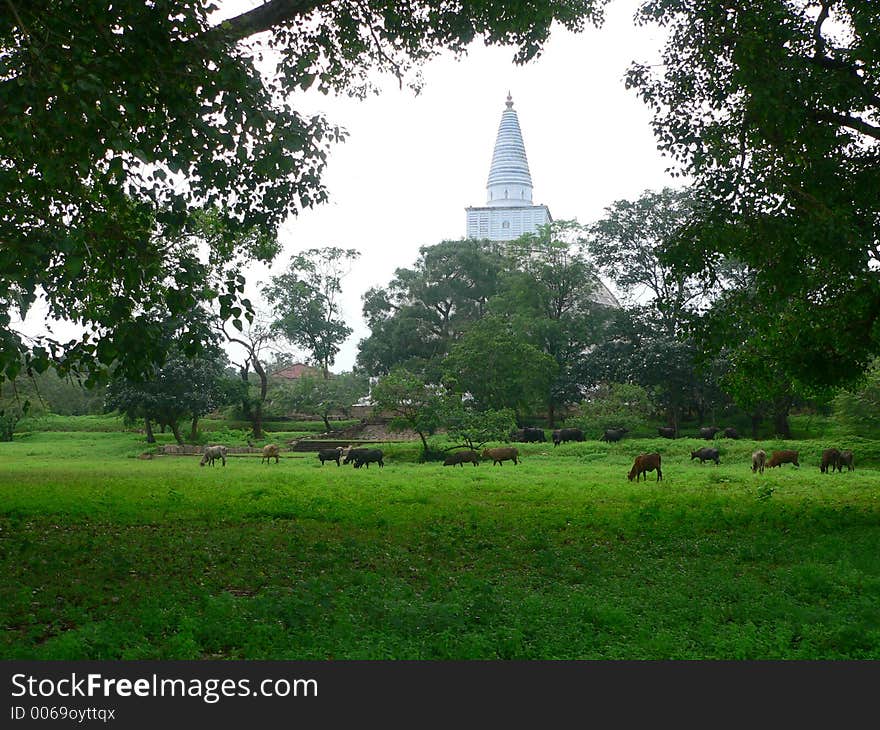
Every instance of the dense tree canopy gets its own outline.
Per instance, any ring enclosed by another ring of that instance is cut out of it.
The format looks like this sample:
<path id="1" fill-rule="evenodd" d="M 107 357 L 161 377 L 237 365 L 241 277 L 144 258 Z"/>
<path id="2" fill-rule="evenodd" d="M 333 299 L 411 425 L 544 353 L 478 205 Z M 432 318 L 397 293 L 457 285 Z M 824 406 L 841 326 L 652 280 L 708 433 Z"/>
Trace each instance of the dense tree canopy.
<path id="1" fill-rule="evenodd" d="M 487 241 L 457 240 L 422 247 L 414 267 L 396 269 L 394 277 L 387 287 L 374 287 L 364 295 L 363 315 L 372 333 L 360 343 L 358 359 L 360 365 L 373 374 L 386 373 L 398 364 L 439 375 L 438 360 L 447 353 L 451 344 L 468 326 L 486 313 L 489 299 L 498 292 L 499 278 L 505 266 L 505 260 L 498 246 Z"/>
<path id="2" fill-rule="evenodd" d="M 347 414 L 355 403 L 369 392 L 369 379 L 365 376 L 349 372 L 337 374 L 330 378 L 308 377 L 301 377 L 292 382 L 280 383 L 271 395 L 273 403 L 282 407 L 286 413 L 299 413 L 316 415 L 321 418 L 328 433 L 332 428 L 329 418 L 335 413 Z"/>
<path id="3" fill-rule="evenodd" d="M 560 0 L 511 4 L 495 0 L 396 3 L 379 1 L 272 0 L 222 23 L 212 0 L 118 0 L 5 0 L 0 20 L 0 282 L 0 378 L 14 377 L 22 366 L 44 369 L 50 360 L 91 370 L 119 359 L 139 370 L 162 358 L 161 341 L 145 311 L 161 311 L 164 322 L 190 310 L 195 302 L 222 292 L 203 289 L 204 261 L 174 241 L 191 232 L 195 212 L 213 210 L 232 232 L 257 230 L 270 243 L 283 219 L 327 198 L 322 177 L 329 145 L 345 135 L 325 118 L 299 114 L 290 95 L 308 87 L 364 94 L 375 69 L 417 82 L 410 71 L 446 47 L 460 53 L 474 39 L 518 45 L 517 61 L 537 55 L 555 20 L 574 30 L 597 16 L 593 0 Z M 26 341 L 11 325 L 10 311 L 25 312 L 38 295 L 45 296 L 51 317 L 71 319 L 87 332 L 74 342 Z M 223 282 L 222 315 L 233 317 L 244 285 L 235 275 Z M 243 250 L 245 257 L 271 258 L 271 248 Z M 278 63 L 259 69 L 267 48 L 277 53 Z M 263 46 L 250 45 L 249 39 L 262 32 Z"/>
<path id="4" fill-rule="evenodd" d="M 558 370 L 555 360 L 527 341 L 511 321 L 497 316 L 487 316 L 473 324 L 451 348 L 443 363 L 445 383 L 450 391 L 461 394 L 469 394 L 480 409 L 502 410 L 507 408 L 521 414 L 546 404 L 546 396 Z"/>
<path id="5" fill-rule="evenodd" d="M 745 3 L 719 3 L 708 0 L 650 0 L 642 5 L 639 21 L 661 23 L 670 32 L 661 64 L 635 65 L 627 80 L 652 108 L 658 143 L 697 184 L 706 215 L 682 241 L 676 259 L 683 272 L 699 271 L 712 280 L 719 255 L 736 257 L 754 272 L 753 294 L 763 307 L 738 313 L 752 334 L 763 339 L 759 349 L 793 377 L 817 384 L 835 384 L 860 372 L 880 347 L 880 212 L 876 190 L 880 189 L 880 5 L 862 0 L 757 0 Z"/>
<path id="6" fill-rule="evenodd" d="M 197 424 L 199 419 L 225 403 L 227 391 L 224 384 L 227 361 L 225 354 L 219 347 L 207 347 L 199 357 L 189 357 L 173 348 L 165 364 L 148 378 L 140 381 L 120 376 L 111 381 L 106 394 L 106 409 L 120 411 L 130 420 L 144 418 L 149 442 L 153 441 L 151 426 L 153 422 L 170 428 L 178 443 L 182 444 L 184 440 L 179 428 L 182 418 L 190 418 L 192 422 L 190 437 L 194 440 L 197 435 Z"/>
<path id="7" fill-rule="evenodd" d="M 555 361 L 554 376 L 550 381 L 542 403 L 547 409 L 549 425 L 553 427 L 557 411 L 583 399 L 583 389 L 578 366 L 586 352 L 607 336 L 607 327 L 613 308 L 598 301 L 600 283 L 594 266 L 584 246 L 585 229 L 574 221 L 556 221 L 510 243 L 506 251 L 507 266 L 501 281 L 499 294 L 489 302 L 490 313 L 508 317 L 521 336 Z"/>
<path id="8" fill-rule="evenodd" d="M 357 250 L 332 247 L 310 249 L 293 257 L 284 273 L 274 277 L 264 291 L 269 302 L 273 305 L 276 318 L 272 327 L 290 343 L 307 351 L 313 363 L 322 369 L 325 380 L 329 376 L 329 368 L 333 365 L 341 344 L 353 331 L 346 323 L 340 310 L 339 299 L 342 292 L 342 280 L 350 271 L 351 265 L 361 255 Z"/>

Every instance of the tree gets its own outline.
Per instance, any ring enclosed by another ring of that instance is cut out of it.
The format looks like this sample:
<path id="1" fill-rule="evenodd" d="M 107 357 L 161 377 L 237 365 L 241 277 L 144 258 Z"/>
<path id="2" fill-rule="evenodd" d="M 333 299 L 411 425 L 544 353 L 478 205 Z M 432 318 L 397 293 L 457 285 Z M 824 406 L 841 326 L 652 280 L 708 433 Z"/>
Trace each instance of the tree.
<path id="1" fill-rule="evenodd" d="M 321 417 L 328 432 L 333 430 L 328 417 L 335 412 L 347 413 L 354 403 L 369 392 L 369 380 L 364 376 L 353 373 L 341 373 L 328 379 L 303 377 L 291 383 L 285 383 L 280 388 L 280 392 L 275 394 L 274 400 L 289 410 L 317 415 Z"/>
<path id="2" fill-rule="evenodd" d="M 192 418 L 190 440 L 196 440 L 198 419 L 223 405 L 225 391 L 222 382 L 225 377 L 226 355 L 216 346 L 191 359 L 180 351 L 174 351 L 164 365 L 149 380 L 137 381 L 124 377 L 112 379 L 107 389 L 105 409 L 121 411 L 129 420 L 144 418 L 148 442 L 152 444 L 155 440 L 152 430 L 152 422 L 169 427 L 178 443 L 183 444 L 184 440 L 180 430 L 180 421 L 186 417 Z"/>
<path id="3" fill-rule="evenodd" d="M 263 289 L 267 299 L 274 306 L 275 320 L 272 327 L 292 344 L 305 349 L 315 364 L 321 368 L 325 379 L 329 378 L 330 369 L 342 343 L 353 331 L 345 322 L 340 311 L 338 298 L 342 291 L 341 282 L 361 253 L 352 249 L 344 250 L 337 247 L 326 247 L 319 249 L 310 249 L 292 258 L 286 273 L 271 278 L 271 284 Z"/>
<path id="4" fill-rule="evenodd" d="M 274 334 L 269 326 L 259 317 L 250 322 L 239 332 L 232 332 L 225 323 L 221 323 L 221 329 L 227 341 L 239 345 L 244 351 L 244 357 L 241 362 L 236 364 L 241 379 L 247 386 L 240 392 L 244 397 L 242 408 L 245 418 L 251 421 L 253 439 L 260 440 L 264 439 L 263 424 L 263 408 L 268 395 L 269 377 L 265 363 L 266 351 L 272 342 Z M 250 378 L 251 369 L 258 376 L 258 383 L 253 388 Z"/>
<path id="5" fill-rule="evenodd" d="M 821 0 L 797 3 L 780 0 L 759 0 L 747 3 L 716 3 L 699 0 L 661 0 L 644 4 L 638 20 L 659 23 L 669 30 L 662 63 L 634 65 L 627 81 L 652 108 L 659 147 L 675 160 L 679 172 L 693 177 L 703 208 L 702 218 L 671 252 L 680 270 L 714 280 L 719 256 L 736 258 L 754 272 L 753 291 L 762 308 L 736 312 L 756 350 L 779 366 L 788 378 L 818 386 L 840 384 L 860 373 L 880 349 L 880 210 L 876 193 L 880 186 L 880 53 L 877 43 L 880 6 L 860 0 Z"/>
<path id="6" fill-rule="evenodd" d="M 420 248 L 419 256 L 413 268 L 398 268 L 387 288 L 373 288 L 364 295 L 363 315 L 372 333 L 359 344 L 358 363 L 373 374 L 385 373 L 397 365 L 402 365 L 428 373 L 432 378 L 439 377 L 438 361 L 445 355 L 451 345 L 468 326 L 486 313 L 489 299 L 496 294 L 504 260 L 499 247 L 489 241 L 457 240 Z"/>
<path id="7" fill-rule="evenodd" d="M 652 399 L 665 411 L 667 423 L 677 430 L 685 408 L 693 406 L 702 422 L 708 404 L 702 396 L 710 392 L 699 371 L 701 351 L 693 337 L 694 324 L 702 310 L 710 304 L 713 293 L 702 278 L 682 270 L 668 260 L 668 252 L 702 214 L 692 190 L 666 188 L 658 192 L 646 191 L 635 201 L 619 200 L 606 208 L 605 216 L 590 227 L 589 249 L 600 270 L 613 281 L 625 295 L 628 303 L 628 322 L 618 321 L 613 346 L 600 348 L 588 356 L 584 365 L 598 372 L 610 369 L 611 380 L 637 383 L 648 389 Z M 735 261 L 717 265 L 718 282 L 727 285 L 740 275 Z M 602 360 L 610 356 L 618 363 L 613 366 Z M 620 357 L 621 344 L 627 351 L 626 357 Z"/>
<path id="8" fill-rule="evenodd" d="M 508 441 L 511 430 L 516 426 L 515 414 L 509 409 L 479 411 L 471 404 L 459 398 L 452 397 L 447 400 L 442 410 L 441 422 L 451 440 L 463 442 L 460 445 L 476 451 L 490 441 Z M 458 445 L 446 449 L 458 448 Z"/>
<path id="9" fill-rule="evenodd" d="M 217 5 L 210 0 L 169 0 L 165 2 L 82 0 L 6 0 L 0 19 L 0 283 L 0 378 L 15 377 L 20 360 L 99 369 L 115 360 L 142 372 L 163 359 L 145 312 L 160 307 L 169 317 L 188 309 L 202 278 L 195 260 L 168 240 L 191 227 L 196 212 L 213 209 L 233 231 L 257 230 L 274 242 L 281 221 L 327 199 L 322 178 L 330 145 L 345 135 L 320 115 L 306 116 L 294 109 L 295 92 L 312 87 L 363 96 L 378 69 L 409 80 L 416 65 L 445 49 L 461 54 L 477 36 L 489 43 L 519 45 L 515 60 L 522 63 L 538 54 L 555 21 L 575 31 L 600 15 L 592 0 L 562 0 L 512 7 L 507 3 L 458 1 L 398 3 L 310 0 L 273 0 L 219 23 Z M 10 310 L 25 312 L 41 292 L 53 317 L 71 317 L 88 331 L 71 344 L 44 338 L 32 345 L 11 328 Z M 264 73 L 258 68 L 268 48 L 277 62 Z M 261 45 L 249 40 L 263 33 Z"/>
<path id="10" fill-rule="evenodd" d="M 479 410 L 512 409 L 518 416 L 528 409 L 545 402 L 547 392 L 557 373 L 557 364 L 553 358 L 525 340 L 509 321 L 497 316 L 487 316 L 472 325 L 452 347 L 443 362 L 444 382 L 452 393 L 470 394 Z"/>
<path id="11" fill-rule="evenodd" d="M 875 360 L 863 377 L 851 388 L 839 391 L 833 399 L 833 411 L 835 416 L 845 425 L 863 437 L 866 428 L 877 430 L 880 426 L 880 363 Z"/>
<path id="12" fill-rule="evenodd" d="M 593 433 L 599 436 L 608 428 L 626 428 L 631 432 L 644 427 L 654 414 L 656 409 L 645 388 L 639 385 L 626 383 L 607 382 L 593 388 L 580 405 L 578 414 L 572 422 L 587 433 Z"/>
<path id="13" fill-rule="evenodd" d="M 605 216 L 590 227 L 589 250 L 600 271 L 617 285 L 628 297 L 630 305 L 646 306 L 653 314 L 651 318 L 666 336 L 674 337 L 685 330 L 695 309 L 707 292 L 699 277 L 687 275 L 664 259 L 667 250 L 696 215 L 694 197 L 691 191 L 665 188 L 660 192 L 646 191 L 635 201 L 618 200 L 605 209 Z"/>
<path id="14" fill-rule="evenodd" d="M 720 378 L 721 385 L 751 417 L 753 437 L 757 437 L 758 427 L 766 416 L 772 416 L 774 433 L 790 438 L 789 414 L 795 405 L 808 399 L 828 395 L 827 389 L 798 379 L 777 359 L 772 330 L 768 329 L 756 332 L 751 329 L 755 321 L 763 318 L 767 308 L 775 306 L 759 298 L 755 287 L 747 285 L 724 293 L 698 323 L 699 340 L 706 345 L 705 356 L 707 360 L 713 353 L 725 360 L 726 367 Z"/>
<path id="15" fill-rule="evenodd" d="M 583 228 L 575 221 L 556 221 L 510 243 L 506 249 L 507 268 L 502 279 L 499 295 L 490 301 L 490 311 L 510 317 L 515 329 L 521 332 L 529 342 L 555 360 L 555 374 L 544 397 L 549 425 L 553 427 L 558 409 L 579 402 L 583 396 L 582 384 L 578 379 L 577 365 L 582 356 L 606 336 L 606 327 L 614 301 L 608 295 L 584 249 Z"/>
<path id="16" fill-rule="evenodd" d="M 408 428 L 417 433 L 421 440 L 424 454 L 428 453 L 429 449 L 426 437 L 434 433 L 440 424 L 445 394 L 441 388 L 428 383 L 419 375 L 397 367 L 379 380 L 372 388 L 371 395 L 377 412 L 393 414 L 390 425 L 393 429 L 400 430 Z"/>

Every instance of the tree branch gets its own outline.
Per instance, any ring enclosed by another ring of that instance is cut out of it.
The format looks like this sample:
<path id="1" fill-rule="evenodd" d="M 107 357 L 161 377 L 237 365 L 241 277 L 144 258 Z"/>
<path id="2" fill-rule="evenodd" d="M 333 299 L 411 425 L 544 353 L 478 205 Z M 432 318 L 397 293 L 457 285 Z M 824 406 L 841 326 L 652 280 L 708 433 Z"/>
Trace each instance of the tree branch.
<path id="1" fill-rule="evenodd" d="M 204 36 L 221 35 L 227 39 L 234 42 L 271 29 L 277 26 L 306 16 L 318 8 L 333 4 L 327 0 L 269 0 L 256 8 L 224 21 L 208 30 Z"/>
<path id="2" fill-rule="evenodd" d="M 814 115 L 816 119 L 833 123 L 854 130 L 878 140 L 880 140 L 880 127 L 868 123 L 863 120 L 848 114 L 843 114 L 826 111 L 817 111 Z"/>
<path id="3" fill-rule="evenodd" d="M 821 10 L 816 21 L 813 34 L 815 42 L 815 52 L 814 56 L 817 60 L 825 55 L 825 40 L 822 34 L 822 26 L 829 16 L 830 7 L 835 0 L 829 0 L 822 3 Z"/>

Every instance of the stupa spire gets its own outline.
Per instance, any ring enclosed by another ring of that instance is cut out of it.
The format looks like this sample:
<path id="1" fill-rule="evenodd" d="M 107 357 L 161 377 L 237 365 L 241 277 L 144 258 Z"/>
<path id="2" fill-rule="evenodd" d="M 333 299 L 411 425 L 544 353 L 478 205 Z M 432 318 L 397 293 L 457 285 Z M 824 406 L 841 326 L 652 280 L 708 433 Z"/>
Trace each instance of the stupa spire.
<path id="1" fill-rule="evenodd" d="M 502 113 L 487 184 L 487 207 L 511 207 L 532 205 L 532 182 L 517 113 L 513 108 L 512 95 L 508 92 L 505 109 Z"/>

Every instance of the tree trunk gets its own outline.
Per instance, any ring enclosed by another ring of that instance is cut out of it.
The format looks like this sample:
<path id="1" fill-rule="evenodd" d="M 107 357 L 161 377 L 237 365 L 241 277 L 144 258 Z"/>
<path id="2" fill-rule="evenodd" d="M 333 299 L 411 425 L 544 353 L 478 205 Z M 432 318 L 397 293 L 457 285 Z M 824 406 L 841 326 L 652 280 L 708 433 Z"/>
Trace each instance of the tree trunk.
<path id="1" fill-rule="evenodd" d="M 790 425 L 788 419 L 788 409 L 777 411 L 774 414 L 774 431 L 779 436 L 786 439 L 790 439 L 791 437 Z"/>
<path id="2" fill-rule="evenodd" d="M 252 418 L 253 438 L 258 441 L 264 438 L 262 423 L 263 423 L 262 401 L 258 401 L 252 411 Z"/>
<path id="3" fill-rule="evenodd" d="M 793 404 L 793 397 L 782 397 L 773 402 L 773 407 L 774 427 L 775 433 L 787 439 L 791 439 L 791 432 L 788 417 Z"/>
<path id="4" fill-rule="evenodd" d="M 759 427 L 763 420 L 763 415 L 759 413 L 753 413 L 750 415 L 751 421 L 752 438 L 756 441 L 759 437 Z"/>
<path id="5" fill-rule="evenodd" d="M 252 421 L 253 425 L 253 437 L 257 440 L 262 440 L 264 436 L 262 424 L 263 422 L 263 416 L 262 407 L 267 395 L 268 385 L 268 376 L 262 365 L 256 357 L 252 357 L 250 362 L 254 369 L 260 379 L 260 392 L 259 399 L 254 409 Z"/>
<path id="6" fill-rule="evenodd" d="M 551 402 L 548 407 L 548 414 L 547 419 L 548 423 L 548 427 L 552 429 L 555 428 L 555 424 L 556 410 L 555 403 Z"/>
<path id="7" fill-rule="evenodd" d="M 192 419 L 191 429 L 190 436 L 190 441 L 194 443 L 198 440 L 198 427 L 199 417 L 195 415 Z"/>
<path id="8" fill-rule="evenodd" d="M 330 422 L 329 422 L 327 414 L 322 414 L 322 419 L 324 423 L 327 432 L 329 433 L 332 429 Z"/>
<path id="9" fill-rule="evenodd" d="M 418 432 L 418 436 L 419 435 L 423 445 L 423 453 L 426 454 L 428 453 L 428 445 L 425 436 L 422 432 Z"/>
<path id="10" fill-rule="evenodd" d="M 149 418 L 145 418 L 145 423 L 146 439 L 147 443 L 151 444 L 156 443 L 156 440 L 152 428 L 151 420 Z"/>
<path id="11" fill-rule="evenodd" d="M 172 432 L 177 443 L 182 446 L 185 443 L 180 432 L 178 423 L 176 421 L 172 421 L 168 423 L 168 424 Z"/>
<path id="12" fill-rule="evenodd" d="M 676 405 L 671 407 L 668 411 L 667 416 L 667 423 L 669 427 L 673 428 L 673 432 L 677 437 L 678 433 L 680 420 L 680 407 Z"/>

